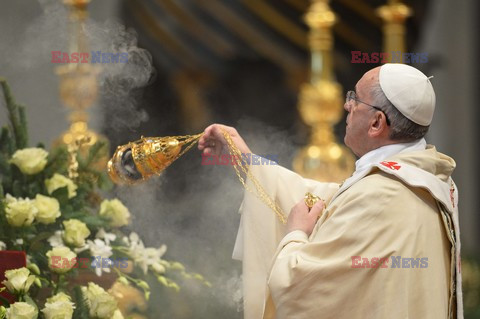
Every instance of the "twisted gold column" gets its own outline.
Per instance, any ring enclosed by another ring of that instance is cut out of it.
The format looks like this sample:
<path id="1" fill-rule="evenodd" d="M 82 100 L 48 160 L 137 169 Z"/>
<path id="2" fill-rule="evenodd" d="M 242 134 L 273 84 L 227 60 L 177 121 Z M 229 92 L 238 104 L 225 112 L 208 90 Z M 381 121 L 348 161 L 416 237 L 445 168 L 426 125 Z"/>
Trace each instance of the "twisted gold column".
<path id="1" fill-rule="evenodd" d="M 342 118 L 344 101 L 342 86 L 334 80 L 332 55 L 333 43 L 332 27 L 336 20 L 335 14 L 330 8 L 327 0 L 313 0 L 305 19 L 311 30 L 309 36 L 309 43 L 311 50 L 311 81 L 302 85 L 298 105 L 300 114 L 305 123 L 312 128 L 309 144 L 300 150 L 293 161 L 294 170 L 305 177 L 321 181 L 342 181 L 352 173 L 354 166 L 354 158 L 350 151 L 344 146 L 336 143 L 332 127 Z"/>
<path id="2" fill-rule="evenodd" d="M 60 79 L 59 92 L 60 90 L 60 98 L 64 105 L 72 110 L 69 116 L 70 128 L 60 136 L 54 145 L 63 145 L 72 146 L 80 143 L 80 147 L 79 151 L 83 153 L 92 145 L 101 140 L 108 144 L 108 140 L 104 137 L 92 131 L 88 127 L 88 115 L 87 110 L 94 104 L 97 99 L 98 93 L 98 87 L 97 76 L 100 71 L 100 67 L 94 66 L 90 63 L 67 63 L 56 68 L 56 72 Z M 69 53 L 76 52 L 89 52 L 88 40 L 84 32 L 84 23 L 88 16 L 87 6 L 90 0 L 64 0 L 64 2 L 69 8 L 69 30 L 70 34 Z M 105 166 L 107 158 L 105 159 L 103 166 Z"/>
<path id="3" fill-rule="evenodd" d="M 388 62 L 392 62 L 392 52 L 399 52 L 403 53 L 406 52 L 405 35 L 405 21 L 412 13 L 410 8 L 397 0 L 389 0 L 387 5 L 382 6 L 377 9 L 377 13 L 384 21 L 383 31 L 384 37 L 383 48 L 383 52 L 387 52 L 390 53 Z"/>

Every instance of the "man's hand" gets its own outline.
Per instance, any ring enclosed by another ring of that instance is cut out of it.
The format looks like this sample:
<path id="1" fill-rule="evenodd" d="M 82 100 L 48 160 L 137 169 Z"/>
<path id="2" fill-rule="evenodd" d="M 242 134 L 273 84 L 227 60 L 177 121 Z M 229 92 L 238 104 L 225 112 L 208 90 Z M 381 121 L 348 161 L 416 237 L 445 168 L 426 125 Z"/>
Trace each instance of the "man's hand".
<path id="1" fill-rule="evenodd" d="M 222 129 L 226 131 L 231 136 L 233 143 L 237 146 L 241 153 L 252 153 L 245 142 L 238 133 L 235 128 L 219 124 L 212 124 L 205 129 L 204 134 L 199 140 L 198 145 L 198 149 L 205 154 L 209 154 L 218 156 L 222 154 L 228 152 L 228 146 L 222 132 Z"/>
<path id="2" fill-rule="evenodd" d="M 322 213 L 324 208 L 324 201 L 320 200 L 309 210 L 303 199 L 292 208 L 288 218 L 287 225 L 287 233 L 296 230 L 300 230 L 304 232 L 309 236 L 312 232 L 315 225 L 318 219 Z"/>

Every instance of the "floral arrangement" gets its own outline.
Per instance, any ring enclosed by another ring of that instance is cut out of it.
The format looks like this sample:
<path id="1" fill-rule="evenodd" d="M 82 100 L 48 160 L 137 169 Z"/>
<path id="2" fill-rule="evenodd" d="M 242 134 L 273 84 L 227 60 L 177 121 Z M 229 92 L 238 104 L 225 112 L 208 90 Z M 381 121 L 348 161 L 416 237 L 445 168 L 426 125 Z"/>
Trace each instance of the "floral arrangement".
<path id="1" fill-rule="evenodd" d="M 25 251 L 27 258 L 27 267 L 6 270 L 2 288 L 15 296 L 17 301 L 11 304 L 1 296 L 0 318 L 14 318 L 29 319 L 36 318 L 57 319 L 80 318 L 124 318 L 113 295 L 94 282 L 78 282 L 84 272 L 95 273 L 99 279 L 105 276 L 113 276 L 118 283 L 140 289 L 147 301 L 150 295 L 149 277 L 156 277 L 156 282 L 176 290 L 180 289 L 174 278 L 175 273 L 188 278 L 194 278 L 209 286 L 200 274 L 186 273 L 183 264 L 162 259 L 167 247 L 146 247 L 137 233 L 126 234 L 124 226 L 128 225 L 131 217 L 128 209 L 119 199 L 102 199 L 100 192 L 110 189 L 112 185 L 104 172 L 95 168 L 95 164 L 108 153 L 106 145 L 98 143 L 90 147 L 88 154 L 74 154 L 75 174 L 69 174 L 72 164 L 72 153 L 65 147 L 58 147 L 49 152 L 41 145 L 29 149 L 24 107 L 16 103 L 5 80 L 0 79 L 8 112 L 10 125 L 2 129 L 0 135 L 0 250 Z"/>

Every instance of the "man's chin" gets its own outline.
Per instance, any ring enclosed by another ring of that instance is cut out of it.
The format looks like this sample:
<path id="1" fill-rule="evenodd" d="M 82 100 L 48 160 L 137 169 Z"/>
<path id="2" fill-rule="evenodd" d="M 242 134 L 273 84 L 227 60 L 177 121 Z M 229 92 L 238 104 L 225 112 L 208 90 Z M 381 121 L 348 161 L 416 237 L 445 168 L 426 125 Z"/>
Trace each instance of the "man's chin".
<path id="1" fill-rule="evenodd" d="M 350 144 L 349 141 L 347 134 L 346 134 L 344 138 L 344 143 L 347 147 L 349 149 L 355 154 L 355 153 Z"/>

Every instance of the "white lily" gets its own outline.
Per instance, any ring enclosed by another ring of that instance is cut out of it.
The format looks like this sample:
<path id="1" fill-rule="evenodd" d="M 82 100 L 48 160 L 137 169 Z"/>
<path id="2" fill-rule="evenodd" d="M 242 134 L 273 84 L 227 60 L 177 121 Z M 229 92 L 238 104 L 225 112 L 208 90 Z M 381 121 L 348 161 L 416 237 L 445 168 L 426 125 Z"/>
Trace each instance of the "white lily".
<path id="1" fill-rule="evenodd" d="M 63 240 L 62 235 L 62 231 L 58 230 L 59 231 L 55 231 L 54 235 L 48 238 L 48 241 L 52 247 L 58 247 L 65 246 Z"/>
<path id="2" fill-rule="evenodd" d="M 96 268 L 95 269 L 96 276 L 101 276 L 103 272 L 110 273 L 110 266 L 103 268 L 103 259 L 112 256 L 112 248 L 104 241 L 100 239 L 95 239 L 94 241 L 90 240 L 87 240 L 87 244 L 90 250 L 90 255 L 96 259 L 92 263 L 92 267 Z"/>
<path id="3" fill-rule="evenodd" d="M 129 237 L 123 239 L 126 244 L 129 245 L 129 254 L 137 266 L 139 266 L 146 275 L 149 267 L 152 267 L 160 264 L 161 257 L 164 255 L 167 249 L 166 245 L 163 245 L 159 248 L 145 248 L 144 244 L 136 233 L 132 232 Z"/>
<path id="4" fill-rule="evenodd" d="M 105 228 L 100 228 L 96 235 L 96 238 L 101 239 L 103 239 L 107 245 L 110 245 L 110 242 L 116 241 L 115 240 L 117 236 L 115 234 L 106 232 L 104 229 Z"/>

